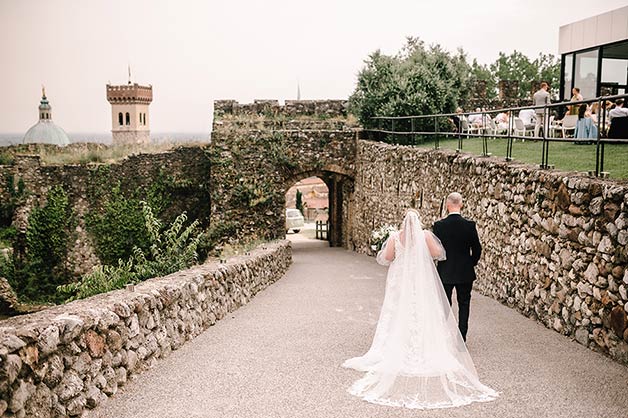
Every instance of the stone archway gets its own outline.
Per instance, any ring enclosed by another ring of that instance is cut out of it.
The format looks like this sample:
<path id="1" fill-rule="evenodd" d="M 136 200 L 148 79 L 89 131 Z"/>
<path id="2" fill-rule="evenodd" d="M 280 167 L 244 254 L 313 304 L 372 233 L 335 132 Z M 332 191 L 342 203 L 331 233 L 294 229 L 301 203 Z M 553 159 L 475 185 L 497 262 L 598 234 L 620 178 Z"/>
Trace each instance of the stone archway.
<path id="1" fill-rule="evenodd" d="M 353 177 L 350 173 L 338 166 L 332 165 L 319 169 L 301 171 L 292 175 L 286 179 L 283 189 L 285 194 L 290 187 L 300 180 L 306 178 L 314 176 L 321 178 L 327 186 L 329 191 L 328 197 L 329 203 L 329 225 L 328 240 L 331 247 L 348 247 L 350 221 L 349 223 L 354 181 Z"/>

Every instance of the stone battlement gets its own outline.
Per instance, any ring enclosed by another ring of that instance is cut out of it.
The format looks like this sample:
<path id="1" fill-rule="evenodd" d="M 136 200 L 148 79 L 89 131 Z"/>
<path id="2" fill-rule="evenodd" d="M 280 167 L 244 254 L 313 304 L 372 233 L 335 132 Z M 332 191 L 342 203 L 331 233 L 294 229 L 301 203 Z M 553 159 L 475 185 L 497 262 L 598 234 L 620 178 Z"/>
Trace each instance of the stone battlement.
<path id="1" fill-rule="evenodd" d="M 152 86 L 144 86 L 133 83 L 135 84 L 123 85 L 107 85 L 107 100 L 112 104 L 151 104 L 153 97 Z"/>
<path id="2" fill-rule="evenodd" d="M 214 100 L 214 113 L 215 117 L 219 117 L 227 115 L 264 116 L 276 117 L 281 116 L 291 117 L 300 116 L 333 117 L 347 117 L 347 100 L 286 100 L 284 105 L 280 105 L 278 100 L 256 100 L 252 103 L 242 104 L 234 100 Z"/>

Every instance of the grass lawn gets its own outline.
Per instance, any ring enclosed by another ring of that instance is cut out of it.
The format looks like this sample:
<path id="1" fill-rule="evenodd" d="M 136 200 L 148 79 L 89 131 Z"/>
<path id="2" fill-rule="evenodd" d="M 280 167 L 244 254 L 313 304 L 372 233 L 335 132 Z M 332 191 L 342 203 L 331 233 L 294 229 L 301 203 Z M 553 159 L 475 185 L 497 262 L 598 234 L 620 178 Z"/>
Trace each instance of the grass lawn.
<path id="1" fill-rule="evenodd" d="M 558 170 L 586 172 L 590 170 L 595 170 L 595 157 L 596 149 L 595 145 L 577 145 L 567 141 L 563 142 L 551 142 L 549 146 L 549 164 L 553 164 Z M 628 179 L 628 145 L 621 144 L 617 145 L 606 144 L 604 154 L 604 166 L 603 170 L 609 172 L 611 178 L 622 179 Z M 539 166 L 541 162 L 542 142 L 527 140 L 523 142 L 516 140 L 513 144 L 513 159 L 522 162 Z M 506 157 L 507 138 L 488 138 L 488 151 L 493 157 Z M 469 138 L 463 140 L 463 152 L 478 155 L 482 155 L 482 138 Z M 441 148 L 455 150 L 459 144 L 457 139 L 448 138 L 439 140 Z M 417 146 L 428 148 L 433 147 L 433 142 L 427 142 Z"/>

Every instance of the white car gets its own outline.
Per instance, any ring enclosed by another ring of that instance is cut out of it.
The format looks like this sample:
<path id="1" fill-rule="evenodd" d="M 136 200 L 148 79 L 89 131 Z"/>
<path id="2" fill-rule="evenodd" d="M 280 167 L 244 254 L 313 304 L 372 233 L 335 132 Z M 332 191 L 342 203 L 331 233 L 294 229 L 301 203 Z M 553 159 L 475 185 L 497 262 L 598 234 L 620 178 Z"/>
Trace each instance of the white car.
<path id="1" fill-rule="evenodd" d="M 295 233 L 299 233 L 300 229 L 304 227 L 304 217 L 298 209 L 286 209 L 286 232 L 287 234 L 291 228 Z"/>

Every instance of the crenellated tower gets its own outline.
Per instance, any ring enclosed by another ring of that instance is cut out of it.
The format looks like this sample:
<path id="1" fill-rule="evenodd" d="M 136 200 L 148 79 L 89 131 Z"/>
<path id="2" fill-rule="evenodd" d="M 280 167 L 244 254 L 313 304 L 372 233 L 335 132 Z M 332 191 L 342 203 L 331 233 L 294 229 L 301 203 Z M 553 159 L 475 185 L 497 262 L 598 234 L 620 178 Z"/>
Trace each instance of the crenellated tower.
<path id="1" fill-rule="evenodd" d="M 150 142 L 150 129 L 149 106 L 152 101 L 152 86 L 144 86 L 130 82 L 126 85 L 107 85 L 107 100 L 112 106 L 112 126 L 113 144 L 141 144 Z"/>

